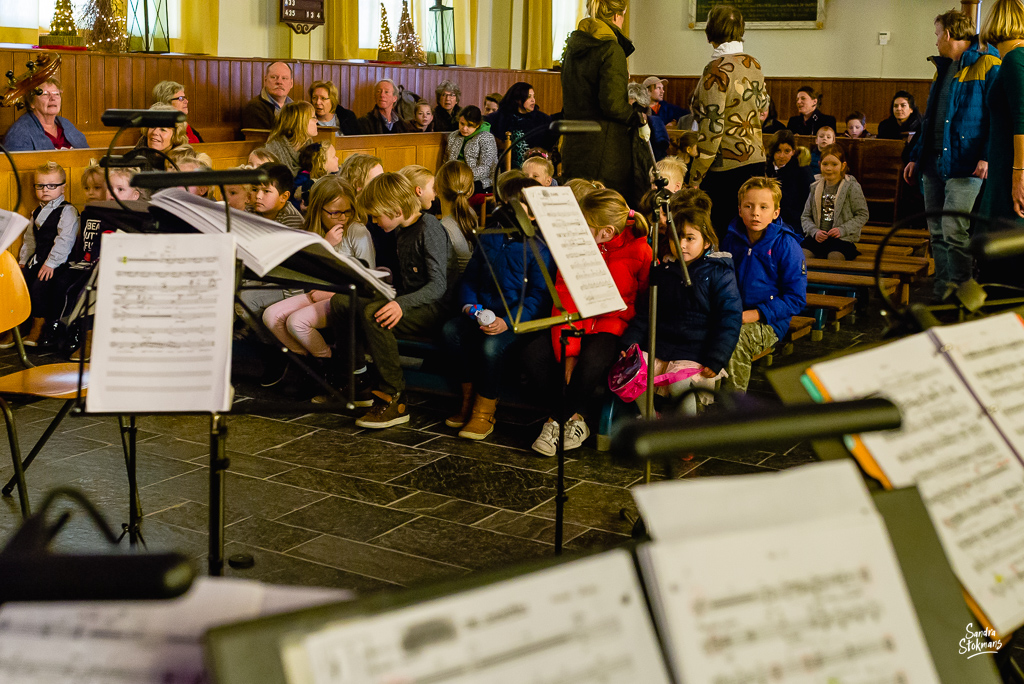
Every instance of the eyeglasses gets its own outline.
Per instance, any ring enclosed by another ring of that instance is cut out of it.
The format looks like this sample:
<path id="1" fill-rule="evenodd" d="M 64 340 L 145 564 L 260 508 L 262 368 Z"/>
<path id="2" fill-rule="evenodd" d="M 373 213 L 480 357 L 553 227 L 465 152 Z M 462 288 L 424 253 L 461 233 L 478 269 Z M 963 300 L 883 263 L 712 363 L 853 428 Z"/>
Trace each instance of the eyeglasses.
<path id="1" fill-rule="evenodd" d="M 326 209 L 322 209 L 322 212 L 331 218 L 339 218 L 354 215 L 354 209 L 334 211 L 330 211 Z"/>
<path id="2" fill-rule="evenodd" d="M 47 190 L 52 190 L 57 189 L 65 185 L 67 182 L 62 182 L 60 183 L 51 183 L 35 184 L 35 189 L 40 190 L 46 189 Z"/>
<path id="3" fill-rule="evenodd" d="M 37 97 L 57 98 L 61 98 L 61 92 L 57 91 L 43 91 L 38 93 Z"/>
<path id="4" fill-rule="evenodd" d="M 173 101 L 185 102 L 189 100 L 188 99 L 187 97 L 183 95 L 180 96 L 169 98 Z"/>

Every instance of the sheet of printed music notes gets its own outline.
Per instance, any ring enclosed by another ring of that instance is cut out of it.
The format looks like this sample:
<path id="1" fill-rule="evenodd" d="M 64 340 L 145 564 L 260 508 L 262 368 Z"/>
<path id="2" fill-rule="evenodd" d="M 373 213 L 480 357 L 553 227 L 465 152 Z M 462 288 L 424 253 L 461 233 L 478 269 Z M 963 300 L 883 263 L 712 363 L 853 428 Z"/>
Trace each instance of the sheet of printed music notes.
<path id="1" fill-rule="evenodd" d="M 110 233 L 102 235 L 102 258 L 98 263 L 99 277 L 87 406 L 87 411 L 131 413 L 189 411 L 226 411 L 230 409 L 230 373 L 235 265 L 234 239 L 231 235 Z"/>
<path id="2" fill-rule="evenodd" d="M 878 348 L 813 366 L 810 373 L 835 401 L 878 395 L 891 399 L 904 414 L 901 430 L 860 435 L 861 448 L 854 450 L 859 459 L 874 462 L 894 487 L 917 485 L 954 572 L 996 631 L 1004 635 L 1024 624 L 1024 466 L 1019 457 L 1024 429 L 1024 330 L 1015 314 L 925 332 Z"/>
<path id="3" fill-rule="evenodd" d="M 745 684 L 755 682 L 786 684 L 819 684 L 829 682 L 888 684 L 931 684 L 939 681 L 883 522 L 872 503 L 854 463 L 832 462 L 804 466 L 775 475 L 751 475 L 686 482 L 668 482 L 634 488 L 634 496 L 655 541 L 639 548 L 641 566 L 678 680 L 684 683 Z M 748 516 L 749 510 L 760 510 L 763 516 Z"/>
<path id="4" fill-rule="evenodd" d="M 524 189 L 523 193 L 535 218 L 540 230 L 582 318 L 587 318 L 605 313 L 622 310 L 626 307 L 589 227 L 571 190 L 566 187 L 535 187 Z"/>
<path id="5" fill-rule="evenodd" d="M 289 684 L 432 682 L 438 684 L 554 684 L 597 681 L 606 684 L 669 684 L 668 675 L 630 554 L 623 550 L 615 550 L 495 584 L 326 627 L 315 633 L 287 638 L 282 647 L 282 659 Z"/>

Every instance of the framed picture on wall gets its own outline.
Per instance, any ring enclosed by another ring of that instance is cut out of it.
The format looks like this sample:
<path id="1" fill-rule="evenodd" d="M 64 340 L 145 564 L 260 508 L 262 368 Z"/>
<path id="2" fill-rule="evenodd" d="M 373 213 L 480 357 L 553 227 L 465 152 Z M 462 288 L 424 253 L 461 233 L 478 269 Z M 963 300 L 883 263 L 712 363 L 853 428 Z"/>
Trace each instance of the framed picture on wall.
<path id="1" fill-rule="evenodd" d="M 825 0 L 731 0 L 730 3 L 742 12 L 746 29 L 824 29 L 825 13 Z M 688 0 L 690 12 L 689 28 L 703 30 L 706 25 L 706 19 L 709 11 L 713 5 L 720 4 L 720 0 Z"/>

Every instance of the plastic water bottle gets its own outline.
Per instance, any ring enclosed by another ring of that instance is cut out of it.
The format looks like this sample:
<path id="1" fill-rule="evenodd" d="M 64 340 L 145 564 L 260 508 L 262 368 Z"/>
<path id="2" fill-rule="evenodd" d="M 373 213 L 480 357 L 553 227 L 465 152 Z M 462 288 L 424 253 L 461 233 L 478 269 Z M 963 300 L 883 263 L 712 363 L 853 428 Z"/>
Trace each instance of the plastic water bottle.
<path id="1" fill-rule="evenodd" d="M 484 309 L 481 305 L 477 304 L 470 308 L 469 314 L 472 315 L 480 326 L 487 326 L 493 323 L 496 319 L 494 312 L 488 309 Z"/>

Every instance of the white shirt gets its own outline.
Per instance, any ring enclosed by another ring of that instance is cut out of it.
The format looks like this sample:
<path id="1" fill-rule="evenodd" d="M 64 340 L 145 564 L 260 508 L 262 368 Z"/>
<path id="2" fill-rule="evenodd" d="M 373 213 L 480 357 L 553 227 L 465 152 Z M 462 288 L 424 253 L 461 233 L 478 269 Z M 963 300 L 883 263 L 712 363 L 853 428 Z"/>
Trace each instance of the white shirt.
<path id="1" fill-rule="evenodd" d="M 57 267 L 66 262 L 74 246 L 79 227 L 79 219 L 77 210 L 69 203 L 64 208 L 57 227 L 57 235 L 52 248 L 44 263 L 52 269 Z M 25 232 L 25 236 L 19 257 L 19 261 L 22 265 L 29 263 L 35 252 L 35 244 L 34 231 L 30 229 Z M 41 227 L 54 209 L 65 199 L 62 195 L 57 198 L 43 205 L 35 221 L 35 225 Z"/>

